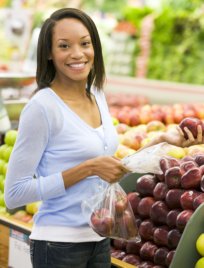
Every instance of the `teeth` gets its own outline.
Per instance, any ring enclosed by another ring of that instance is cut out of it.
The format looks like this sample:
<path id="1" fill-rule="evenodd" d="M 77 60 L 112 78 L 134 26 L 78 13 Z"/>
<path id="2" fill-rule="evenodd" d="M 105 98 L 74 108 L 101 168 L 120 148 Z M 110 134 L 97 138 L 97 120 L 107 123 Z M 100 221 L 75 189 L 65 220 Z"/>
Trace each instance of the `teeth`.
<path id="1" fill-rule="evenodd" d="M 79 64 L 69 64 L 70 67 L 78 69 L 76 68 L 80 68 L 84 67 L 85 63 L 81 63 Z"/>

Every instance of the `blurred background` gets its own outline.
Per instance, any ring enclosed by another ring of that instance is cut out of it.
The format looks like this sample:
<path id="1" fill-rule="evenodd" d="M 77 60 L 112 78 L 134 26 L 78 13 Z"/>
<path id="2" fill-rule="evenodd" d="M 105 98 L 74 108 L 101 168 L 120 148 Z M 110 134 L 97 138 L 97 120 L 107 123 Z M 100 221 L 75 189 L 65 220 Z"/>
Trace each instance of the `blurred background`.
<path id="1" fill-rule="evenodd" d="M 35 0 L 0 0 L 0 41 L 1 45 L 0 56 L 0 71 L 10 71 L 30 73 L 35 72 L 36 49 L 36 45 L 39 29 L 44 19 L 54 10 L 63 7 L 76 7 L 84 10 L 91 15 L 98 27 L 102 41 L 107 73 L 114 75 L 136 77 L 197 84 L 203 84 L 204 78 L 203 74 L 204 60 L 203 40 L 204 34 L 204 16 L 203 18 L 204 6 L 202 0 L 101 0 L 63 0 L 59 1 L 51 0 L 47 1 Z"/>

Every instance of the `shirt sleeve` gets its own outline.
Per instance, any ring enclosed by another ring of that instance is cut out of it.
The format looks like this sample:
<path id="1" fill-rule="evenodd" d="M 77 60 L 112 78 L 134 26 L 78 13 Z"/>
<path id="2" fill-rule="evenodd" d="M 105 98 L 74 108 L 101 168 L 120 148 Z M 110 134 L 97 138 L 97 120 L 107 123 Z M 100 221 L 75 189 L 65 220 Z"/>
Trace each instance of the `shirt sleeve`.
<path id="1" fill-rule="evenodd" d="M 59 196 L 65 194 L 65 188 L 61 172 L 44 177 L 40 176 L 38 177 L 34 176 L 47 145 L 49 142 L 49 136 L 50 132 L 48 119 L 42 106 L 33 100 L 30 104 L 29 102 L 22 112 L 19 123 L 17 139 L 10 157 L 6 176 L 5 187 L 5 200 L 7 207 L 11 209 L 13 208 L 22 206 L 32 202 L 54 198 Z"/>

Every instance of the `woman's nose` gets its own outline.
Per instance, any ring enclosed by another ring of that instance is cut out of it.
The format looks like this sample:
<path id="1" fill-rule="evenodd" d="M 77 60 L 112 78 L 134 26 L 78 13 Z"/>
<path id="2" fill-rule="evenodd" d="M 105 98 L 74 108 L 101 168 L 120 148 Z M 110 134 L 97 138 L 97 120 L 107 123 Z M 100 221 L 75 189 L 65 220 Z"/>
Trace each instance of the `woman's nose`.
<path id="1" fill-rule="evenodd" d="M 79 46 L 76 46 L 72 47 L 71 53 L 71 57 L 74 58 L 81 58 L 83 55 L 83 51 L 82 50 Z"/>

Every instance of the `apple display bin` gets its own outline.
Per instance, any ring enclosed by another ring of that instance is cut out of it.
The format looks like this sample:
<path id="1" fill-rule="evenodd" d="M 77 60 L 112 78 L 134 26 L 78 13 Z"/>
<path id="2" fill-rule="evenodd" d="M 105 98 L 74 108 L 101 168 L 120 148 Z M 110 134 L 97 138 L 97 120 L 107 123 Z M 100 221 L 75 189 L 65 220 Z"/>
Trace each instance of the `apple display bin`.
<path id="1" fill-rule="evenodd" d="M 178 268 L 180 267 L 185 268 L 194 268 L 196 263 L 201 256 L 199 254 L 196 249 L 196 241 L 200 234 L 204 232 L 204 204 L 201 204 L 195 211 L 190 219 L 187 224 L 183 232 L 175 253 L 174 257 L 170 266 L 170 268 Z M 134 191 L 135 191 L 136 183 L 137 179 L 144 174 L 139 174 L 135 173 L 127 176 L 121 179 L 120 184 L 124 190 L 128 193 Z"/>

